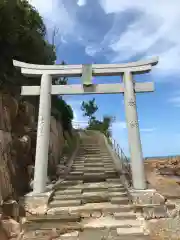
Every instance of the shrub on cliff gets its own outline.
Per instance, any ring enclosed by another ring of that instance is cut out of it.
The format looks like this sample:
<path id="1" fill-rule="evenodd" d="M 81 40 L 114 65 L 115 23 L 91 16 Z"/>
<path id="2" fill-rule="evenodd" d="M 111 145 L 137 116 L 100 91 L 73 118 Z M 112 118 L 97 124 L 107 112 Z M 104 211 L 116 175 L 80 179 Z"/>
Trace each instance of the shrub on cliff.
<path id="1" fill-rule="evenodd" d="M 70 106 L 61 98 L 57 98 L 56 96 L 52 96 L 52 105 L 54 109 L 52 109 L 52 115 L 57 119 L 61 119 L 62 125 L 64 130 L 69 132 L 70 133 L 71 133 L 72 123 L 73 116 L 73 112 L 71 106 Z M 58 111 L 54 111 L 55 108 Z"/>
<path id="2" fill-rule="evenodd" d="M 0 0 L 0 86 L 4 88 L 8 85 L 8 87 L 12 87 L 12 85 L 21 85 L 29 82 L 34 83 L 33 79 L 27 80 L 29 79 L 24 77 L 12 66 L 12 59 L 15 59 L 21 61 L 39 64 L 53 64 L 56 58 L 54 46 L 49 44 L 45 39 L 46 29 L 42 19 L 37 10 L 32 6 L 25 0 Z"/>
<path id="3" fill-rule="evenodd" d="M 46 33 L 46 28 L 43 22 L 42 18 L 38 12 L 34 7 L 29 4 L 27 0 L 0 0 L 0 89 L 6 90 L 11 93 L 15 91 L 15 95 L 20 91 L 20 86 L 25 85 L 40 85 L 40 78 L 33 78 L 29 79 L 21 75 L 20 72 L 15 69 L 12 64 L 12 59 L 14 59 L 25 62 L 37 64 L 54 64 L 56 57 L 55 49 L 54 45 L 49 44 L 45 39 Z M 63 124 L 66 130 L 71 124 L 71 120 L 73 117 L 72 110 L 63 100 L 58 98 L 57 96 L 53 96 L 52 102 L 52 106 L 60 113 Z M 32 98 L 26 97 L 26 100 L 30 101 L 38 110 L 39 100 L 39 96 L 35 96 Z M 55 80 L 57 81 L 53 84 L 66 84 L 68 79 L 64 78 Z M 63 61 L 62 64 L 66 64 Z"/>

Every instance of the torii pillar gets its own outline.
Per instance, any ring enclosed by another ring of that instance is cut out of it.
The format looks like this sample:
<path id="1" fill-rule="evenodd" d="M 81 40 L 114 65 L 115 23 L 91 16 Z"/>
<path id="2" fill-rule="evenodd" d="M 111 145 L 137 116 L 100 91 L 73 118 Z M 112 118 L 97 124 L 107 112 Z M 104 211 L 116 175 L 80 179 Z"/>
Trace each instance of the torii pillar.
<path id="1" fill-rule="evenodd" d="M 126 71 L 123 76 L 123 80 L 125 87 L 124 98 L 125 104 L 126 122 L 128 131 L 129 151 L 130 149 L 131 162 L 132 178 L 133 186 L 135 189 L 139 189 L 141 190 L 146 189 L 146 183 L 144 167 L 142 150 L 140 136 L 140 132 L 138 119 L 136 102 L 136 98 L 134 90 L 134 85 L 132 76 L 132 72 Z"/>

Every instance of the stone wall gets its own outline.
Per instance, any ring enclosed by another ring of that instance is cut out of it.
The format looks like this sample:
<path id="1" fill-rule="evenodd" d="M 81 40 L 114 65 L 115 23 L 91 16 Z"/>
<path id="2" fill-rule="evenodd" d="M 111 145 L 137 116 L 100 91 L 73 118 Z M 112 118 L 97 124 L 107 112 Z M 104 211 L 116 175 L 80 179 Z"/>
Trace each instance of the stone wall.
<path id="1" fill-rule="evenodd" d="M 33 168 L 35 156 L 36 142 L 36 133 L 37 125 L 35 122 L 35 109 L 33 105 L 25 101 L 21 101 L 16 99 L 9 95 L 0 93 L 0 181 L 1 185 L 0 190 L 0 206 L 3 201 L 11 199 L 16 199 L 20 195 L 22 195 L 30 191 L 29 184 L 33 176 Z M 49 174 L 55 174 L 55 166 L 58 162 L 62 153 L 63 148 L 64 144 L 63 130 L 60 122 L 57 122 L 52 116 L 51 121 L 51 134 L 49 154 Z"/>

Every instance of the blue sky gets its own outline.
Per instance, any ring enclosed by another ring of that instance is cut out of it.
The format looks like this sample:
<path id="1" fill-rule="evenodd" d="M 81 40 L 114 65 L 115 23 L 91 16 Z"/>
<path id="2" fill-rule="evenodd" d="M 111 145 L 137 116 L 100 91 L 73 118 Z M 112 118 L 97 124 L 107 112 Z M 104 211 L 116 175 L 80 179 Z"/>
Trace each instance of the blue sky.
<path id="1" fill-rule="evenodd" d="M 102 0 L 49 0 L 45 2 L 44 0 L 29 0 L 38 10 L 43 17 L 45 23 L 48 31 L 47 38 L 52 43 L 52 33 L 55 28 L 56 30 L 55 42 L 57 47 L 57 64 L 63 60 L 70 64 L 103 63 L 120 63 L 150 58 L 153 56 L 159 56 L 159 63 L 150 74 L 135 77 L 136 81 L 153 81 L 155 84 L 155 92 L 151 93 L 137 94 L 137 103 L 143 153 L 145 157 L 150 156 L 160 156 L 180 154 L 180 126 L 179 122 L 180 114 L 180 23 L 180 0 L 174 0 L 171 1 L 167 0 Z M 84 118 L 81 111 L 81 102 L 95 97 L 99 109 L 96 116 L 100 119 L 105 115 L 111 115 L 117 119 L 112 126 L 112 130 L 113 138 L 119 143 L 126 154 L 129 155 L 127 132 L 125 120 L 124 104 L 122 95 L 73 96 L 66 96 L 65 99 L 73 108 L 75 117 L 74 121 L 82 125 L 88 120 Z M 121 81 L 120 77 L 104 77 L 95 79 L 97 83 L 117 82 Z M 69 83 L 79 82 L 79 79 L 71 79 Z"/>

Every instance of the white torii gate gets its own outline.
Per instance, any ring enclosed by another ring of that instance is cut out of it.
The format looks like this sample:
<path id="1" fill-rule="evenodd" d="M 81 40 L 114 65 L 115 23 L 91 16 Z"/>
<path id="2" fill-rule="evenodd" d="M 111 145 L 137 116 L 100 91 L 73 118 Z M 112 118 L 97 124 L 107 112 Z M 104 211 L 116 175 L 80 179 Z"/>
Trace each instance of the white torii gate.
<path id="1" fill-rule="evenodd" d="M 81 77 L 84 70 L 84 65 L 38 65 L 21 62 L 14 60 L 13 63 L 14 66 L 21 69 L 21 73 L 29 77 L 41 76 L 41 86 L 22 86 L 21 95 L 27 95 L 31 96 L 40 95 L 39 112 L 37 136 L 34 182 L 33 193 L 36 194 L 43 193 L 46 189 L 46 185 L 48 162 L 48 155 L 50 131 L 51 98 L 51 95 L 66 95 L 89 94 L 99 94 L 120 93 L 124 93 L 126 119 L 128 131 L 128 137 L 131 159 L 132 177 L 134 189 L 139 189 L 141 190 L 146 189 L 146 184 L 140 136 L 138 120 L 136 104 L 136 98 L 135 93 L 151 92 L 154 91 L 154 85 L 152 82 L 140 83 L 135 83 L 133 80 L 133 75 L 145 73 L 151 71 L 152 67 L 158 63 L 158 58 L 144 61 L 140 61 L 124 64 L 92 64 L 92 76 L 123 76 L 123 83 L 111 84 L 89 84 L 83 83 L 79 85 L 52 85 L 52 78 L 57 77 Z"/>

